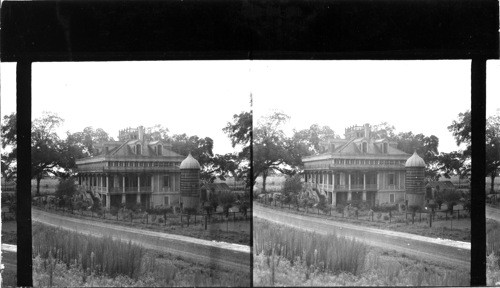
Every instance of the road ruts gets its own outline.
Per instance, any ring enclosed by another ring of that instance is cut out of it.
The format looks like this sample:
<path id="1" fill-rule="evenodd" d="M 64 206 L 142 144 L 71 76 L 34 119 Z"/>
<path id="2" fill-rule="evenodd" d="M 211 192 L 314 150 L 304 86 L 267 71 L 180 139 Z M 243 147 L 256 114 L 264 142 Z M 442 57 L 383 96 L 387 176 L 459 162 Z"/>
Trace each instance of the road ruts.
<path id="1" fill-rule="evenodd" d="M 248 246 L 222 242 L 211 241 L 178 235 L 163 233 L 116 225 L 94 221 L 63 216 L 33 209 L 32 214 L 33 221 L 81 233 L 100 237 L 105 236 L 109 236 L 113 238 L 131 242 L 142 246 L 146 248 L 169 253 L 187 258 L 196 262 L 214 267 L 218 267 L 222 266 L 231 269 L 237 269 L 241 271 L 250 273 L 250 247 Z"/>
<path id="2" fill-rule="evenodd" d="M 255 217 L 301 229 L 324 234 L 334 233 L 339 236 L 351 237 L 364 242 L 368 245 L 390 250 L 393 250 L 436 262 L 440 262 L 446 265 L 458 266 L 468 269 L 470 268 L 470 243 L 443 239 L 426 237 L 407 233 L 378 229 L 337 222 L 328 219 L 318 218 L 275 210 L 262 206 L 258 204 L 254 204 L 253 209 Z"/>
<path id="3" fill-rule="evenodd" d="M 500 222 L 500 209 L 495 208 L 488 206 L 486 206 L 486 218 L 492 219 L 498 222 Z"/>

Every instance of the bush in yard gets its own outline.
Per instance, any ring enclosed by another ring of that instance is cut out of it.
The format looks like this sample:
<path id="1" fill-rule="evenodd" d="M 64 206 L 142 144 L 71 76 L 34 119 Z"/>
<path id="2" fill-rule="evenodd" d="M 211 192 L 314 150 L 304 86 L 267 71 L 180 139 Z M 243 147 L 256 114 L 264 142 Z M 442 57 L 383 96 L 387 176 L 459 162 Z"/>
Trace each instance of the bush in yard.
<path id="1" fill-rule="evenodd" d="M 234 205 L 236 198 L 234 194 L 232 192 L 228 191 L 224 191 L 220 193 L 219 193 L 217 199 L 218 197 L 218 201 L 222 206 L 223 210 L 227 218 L 228 216 L 229 218 L 229 209 Z"/>
<path id="2" fill-rule="evenodd" d="M 448 211 L 452 211 L 454 206 L 457 205 L 457 204 L 461 197 L 461 193 L 455 190 L 444 190 L 442 193 L 442 197 L 445 202 L 448 206 Z"/>
<path id="3" fill-rule="evenodd" d="M 111 215 L 115 216 L 117 215 L 120 208 L 119 208 L 115 206 L 111 206 L 110 211 L 109 211 Z"/>
<path id="4" fill-rule="evenodd" d="M 339 213 L 343 213 L 344 209 L 345 209 L 345 205 L 343 204 L 337 204 L 337 206 L 335 208 L 338 214 Z"/>
<path id="5" fill-rule="evenodd" d="M 284 196 L 283 203 L 286 204 L 291 203 L 294 199 L 302 190 L 302 186 L 301 177 L 299 174 L 296 174 L 290 177 L 287 176 L 285 180 L 282 185 L 282 192 Z"/>
<path id="6" fill-rule="evenodd" d="M 64 199 L 64 206 L 68 205 L 68 203 L 67 199 L 72 199 L 75 194 L 77 190 L 76 188 L 75 181 L 73 177 L 69 177 L 71 178 L 64 179 L 60 179 L 60 180 L 56 188 L 56 197 L 60 199 Z"/>

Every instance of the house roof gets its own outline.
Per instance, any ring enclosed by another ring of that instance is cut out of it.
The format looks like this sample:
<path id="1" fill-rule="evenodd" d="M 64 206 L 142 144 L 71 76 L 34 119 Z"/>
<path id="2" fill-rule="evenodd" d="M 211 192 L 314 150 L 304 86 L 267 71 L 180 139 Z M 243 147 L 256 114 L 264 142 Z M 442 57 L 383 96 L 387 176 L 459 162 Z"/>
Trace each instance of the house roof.
<path id="1" fill-rule="evenodd" d="M 426 167 L 425 161 L 417 154 L 416 149 L 415 151 L 411 157 L 406 161 L 405 167 Z"/>
<path id="2" fill-rule="evenodd" d="M 180 169 L 200 169 L 201 167 L 198 161 L 189 153 L 189 155 L 182 161 L 180 165 Z"/>
<path id="3" fill-rule="evenodd" d="M 370 139 L 362 138 L 356 138 L 349 140 L 337 147 L 332 151 L 327 152 L 316 155 L 305 157 L 303 159 L 304 162 L 310 161 L 331 159 L 338 158 L 344 158 L 344 156 L 361 156 L 369 158 L 391 158 L 395 157 L 399 159 L 402 157 L 405 159 L 410 155 L 405 152 L 391 146 L 389 141 L 385 140 L 381 141 Z M 387 143 L 387 153 L 383 153 L 382 147 L 383 143 Z M 367 148 L 366 152 L 363 152 L 362 144 L 366 142 Z M 337 142 L 331 142 L 334 144 L 341 143 Z"/>

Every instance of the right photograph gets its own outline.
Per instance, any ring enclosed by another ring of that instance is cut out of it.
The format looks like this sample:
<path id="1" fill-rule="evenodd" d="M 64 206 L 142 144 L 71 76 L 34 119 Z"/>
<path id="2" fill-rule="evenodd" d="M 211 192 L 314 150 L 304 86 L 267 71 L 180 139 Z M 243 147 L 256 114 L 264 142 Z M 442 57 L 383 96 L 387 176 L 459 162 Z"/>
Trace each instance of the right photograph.
<path id="1" fill-rule="evenodd" d="M 470 176 L 471 167 L 470 80 L 470 61 L 252 61 L 251 72 L 253 103 L 253 286 L 469 286 L 471 261 Z M 488 220 L 488 284 L 494 285 L 500 278 L 498 259 L 500 248 L 500 223 Z M 493 181 L 498 172 L 494 167 L 487 189 L 489 203 L 487 214 L 499 221 L 498 186 Z M 500 106 L 497 101 L 497 109 L 488 119 L 487 138 L 489 129 L 493 130 L 491 145 L 498 164 L 498 134 Z"/>
<path id="2" fill-rule="evenodd" d="M 497 79 L 500 77 L 500 61 L 496 60 L 487 62 L 487 75 L 486 128 L 486 160 L 486 177 L 485 181 L 486 205 L 486 240 L 487 264 L 486 277 L 488 286 L 500 286 L 500 188 L 500 182 L 499 178 L 500 168 L 500 84 Z"/>

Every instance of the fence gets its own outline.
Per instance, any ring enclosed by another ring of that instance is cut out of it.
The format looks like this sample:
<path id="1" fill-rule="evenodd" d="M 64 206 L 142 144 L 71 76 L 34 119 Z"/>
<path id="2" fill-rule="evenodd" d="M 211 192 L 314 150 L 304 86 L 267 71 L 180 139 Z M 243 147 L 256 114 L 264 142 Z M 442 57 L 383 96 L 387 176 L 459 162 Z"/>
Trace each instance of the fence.
<path id="1" fill-rule="evenodd" d="M 239 212 L 229 212 L 227 217 L 225 212 L 194 214 L 188 214 L 182 213 L 172 214 L 168 213 L 162 214 L 149 214 L 145 212 L 133 212 L 129 210 L 120 209 L 115 214 L 105 210 L 100 211 L 68 209 L 67 207 L 59 207 L 55 205 L 48 204 L 46 205 L 36 205 L 45 210 L 54 210 L 64 214 L 81 216 L 88 218 L 93 218 L 112 221 L 158 226 L 176 226 L 187 227 L 199 225 L 204 225 L 206 230 L 209 224 L 236 222 L 239 221 L 248 221 L 252 219 L 252 212 L 250 209 L 247 213 Z"/>
<path id="2" fill-rule="evenodd" d="M 325 210 L 317 207 L 301 207 L 291 203 L 285 204 L 282 202 L 275 199 L 271 202 L 270 202 L 264 198 L 259 200 L 259 202 L 265 205 L 283 209 L 288 209 L 292 211 L 302 212 L 307 214 L 323 216 L 340 219 L 351 219 L 368 222 L 383 223 L 406 223 L 407 225 L 411 224 L 426 222 L 432 227 L 432 222 L 441 221 L 450 221 L 451 228 L 453 228 L 453 219 L 457 219 L 457 220 L 470 217 L 470 212 L 464 210 L 444 211 L 435 211 L 431 214 L 430 211 L 419 211 L 414 213 L 406 211 L 404 212 L 395 211 L 385 212 L 380 212 L 361 210 L 355 208 L 339 209 L 341 208 L 330 207 Z M 342 209 L 342 212 L 337 211 Z"/>

